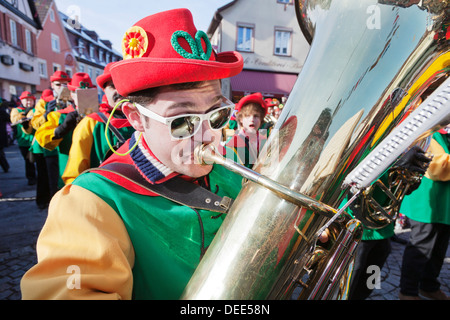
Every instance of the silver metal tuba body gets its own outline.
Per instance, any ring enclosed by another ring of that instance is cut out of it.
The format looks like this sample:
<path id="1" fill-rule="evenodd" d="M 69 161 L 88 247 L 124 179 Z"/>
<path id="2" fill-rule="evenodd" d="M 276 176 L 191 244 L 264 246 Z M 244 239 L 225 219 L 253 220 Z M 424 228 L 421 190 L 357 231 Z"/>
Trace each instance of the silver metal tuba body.
<path id="1" fill-rule="evenodd" d="M 447 78 L 450 63 L 449 42 L 449 1 L 357 0 L 296 0 L 295 4 L 300 27 L 312 46 L 303 68 L 277 123 L 253 169 L 257 173 L 249 176 L 217 235 L 196 270 L 183 295 L 182 299 L 290 299 L 294 295 L 300 299 L 345 299 L 352 268 L 353 255 L 361 237 L 361 224 L 344 211 L 337 211 L 349 197 L 349 188 L 342 188 L 345 177 L 423 100 L 441 83 Z M 293 197 L 280 197 L 274 189 L 257 183 L 260 175 L 295 193 Z M 329 228 L 329 241 L 322 243 L 317 238 L 325 226 Z"/>

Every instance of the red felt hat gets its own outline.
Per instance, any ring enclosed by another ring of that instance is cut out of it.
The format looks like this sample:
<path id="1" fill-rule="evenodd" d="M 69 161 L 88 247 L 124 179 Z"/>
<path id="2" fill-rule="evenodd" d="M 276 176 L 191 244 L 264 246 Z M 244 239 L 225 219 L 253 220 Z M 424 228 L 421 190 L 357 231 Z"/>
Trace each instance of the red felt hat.
<path id="1" fill-rule="evenodd" d="M 34 100 L 36 100 L 36 98 L 33 94 L 28 91 L 24 91 L 19 98 L 20 100 L 28 98 L 30 98 Z"/>
<path id="2" fill-rule="evenodd" d="M 75 90 L 80 89 L 95 88 L 96 86 L 92 84 L 92 82 L 90 76 L 86 73 L 78 72 L 80 73 L 75 73 L 72 78 L 70 83 L 68 85 L 68 89 L 72 91 L 77 91 Z"/>
<path id="3" fill-rule="evenodd" d="M 264 100 L 268 108 L 269 107 L 275 106 L 279 105 L 270 98 L 267 98 Z"/>
<path id="4" fill-rule="evenodd" d="M 97 77 L 96 80 L 97 84 L 103 89 L 104 89 L 106 83 L 113 80 L 112 79 L 112 78 L 110 70 L 112 65 L 115 63 L 113 61 L 105 66 L 103 74 Z"/>
<path id="5" fill-rule="evenodd" d="M 205 33 L 196 29 L 191 12 L 187 9 L 174 9 L 149 16 L 139 21 L 125 33 L 122 43 L 122 51 L 124 60 L 115 63 L 111 69 L 112 78 L 119 94 L 126 96 L 131 93 L 149 88 L 179 83 L 220 79 L 236 76 L 243 69 L 243 58 L 238 52 L 224 52 L 216 54 L 212 49 L 210 41 Z"/>
<path id="6" fill-rule="evenodd" d="M 56 81 L 66 81 L 70 82 L 71 80 L 67 73 L 57 70 L 59 71 L 55 71 L 55 72 L 50 78 L 50 80 L 51 82 Z"/>
<path id="7" fill-rule="evenodd" d="M 41 97 L 45 102 L 48 102 L 54 100 L 53 91 L 49 89 L 46 89 L 42 92 Z"/>
<path id="8" fill-rule="evenodd" d="M 249 103 L 256 103 L 260 105 L 264 110 L 266 115 L 267 114 L 268 108 L 267 104 L 265 102 L 261 93 L 257 92 L 246 96 L 240 99 L 240 101 L 236 104 L 235 109 L 238 113 L 239 112 L 243 106 Z"/>

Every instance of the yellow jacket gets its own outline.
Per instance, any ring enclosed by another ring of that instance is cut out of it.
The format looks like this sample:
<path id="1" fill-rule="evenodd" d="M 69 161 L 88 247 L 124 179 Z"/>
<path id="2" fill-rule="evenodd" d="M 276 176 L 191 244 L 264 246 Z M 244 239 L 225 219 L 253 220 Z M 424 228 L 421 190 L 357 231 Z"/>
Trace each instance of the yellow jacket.
<path id="1" fill-rule="evenodd" d="M 63 139 L 62 138 L 58 139 L 53 139 L 55 135 L 54 133 L 55 129 L 59 126 L 59 121 L 62 114 L 56 111 L 52 111 L 47 116 L 47 121 L 41 125 L 35 133 L 35 137 L 40 146 L 51 151 L 55 149 L 60 143 Z"/>
<path id="2" fill-rule="evenodd" d="M 50 204 L 48 218 L 41 232 L 37 246 L 38 264 L 27 271 L 21 281 L 22 299 L 28 300 L 77 299 L 131 299 L 133 284 L 132 268 L 134 264 L 134 250 L 125 226 L 119 215 L 105 202 L 91 192 L 78 186 L 70 184 L 66 186 L 55 195 Z M 71 226 L 64 229 L 64 235 L 61 234 L 61 226 Z"/>
<path id="3" fill-rule="evenodd" d="M 31 126 L 36 130 L 38 130 L 40 126 L 46 122 L 46 120 L 44 116 L 46 111 L 46 102 L 42 99 L 40 99 L 36 105 L 34 114 L 31 120 L 30 121 Z"/>

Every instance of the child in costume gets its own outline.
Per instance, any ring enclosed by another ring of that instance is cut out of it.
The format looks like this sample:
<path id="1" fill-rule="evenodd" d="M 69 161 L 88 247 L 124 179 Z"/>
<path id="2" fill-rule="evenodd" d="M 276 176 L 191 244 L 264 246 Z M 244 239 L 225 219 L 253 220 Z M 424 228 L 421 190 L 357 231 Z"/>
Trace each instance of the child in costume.
<path id="1" fill-rule="evenodd" d="M 236 196 L 239 191 L 235 184 L 242 179 L 217 165 L 201 165 L 193 161 L 193 148 L 204 143 L 220 144 L 221 130 L 228 123 L 233 107 L 222 97 L 220 80 L 237 74 L 243 69 L 243 58 L 236 52 L 214 53 L 205 32 L 196 30 L 190 10 L 176 9 L 152 15 L 140 20 L 125 33 L 123 47 L 124 60 L 115 63 L 111 69 L 112 78 L 119 94 L 128 99 L 122 105 L 122 110 L 136 131 L 131 138 L 99 167 L 82 174 L 59 192 L 52 200 L 48 218 L 37 243 L 38 263 L 26 273 L 21 282 L 23 299 L 178 299 L 223 220 L 225 211 L 218 204 Z M 166 195 L 169 188 L 172 196 Z"/>
<path id="2" fill-rule="evenodd" d="M 38 169 L 37 198 L 36 200 L 39 208 L 46 208 L 50 200 L 61 186 L 59 174 L 58 149 L 49 150 L 41 146 L 38 141 L 34 139 L 30 150 L 31 150 L 35 158 Z M 60 93 L 64 87 L 65 89 L 71 80 L 67 73 L 58 70 L 50 77 L 51 85 L 51 89 L 47 89 L 43 91 L 41 98 L 37 104 L 33 117 L 30 123 L 36 131 L 47 121 L 48 114 L 53 111 L 66 108 L 68 103 L 60 99 Z M 45 179 L 44 171 L 47 175 L 47 179 Z"/>
<path id="3" fill-rule="evenodd" d="M 33 139 L 34 131 L 30 124 L 30 120 L 32 117 L 36 100 L 35 96 L 28 91 L 24 91 L 19 98 L 21 103 L 21 105 L 16 108 L 12 109 L 10 117 L 12 125 L 16 125 L 16 139 L 23 158 L 25 163 L 25 174 L 28 181 L 28 185 L 32 185 L 36 184 L 36 170 L 35 165 L 29 154 L 29 150 Z"/>
<path id="4" fill-rule="evenodd" d="M 78 175 L 89 168 L 97 167 L 104 161 L 106 156 L 110 153 L 110 145 L 115 146 L 128 140 L 135 130 L 123 114 L 120 108 L 115 111 L 108 125 L 107 138 L 105 136 L 105 131 L 107 123 L 114 106 L 123 98 L 118 94 L 112 81 L 110 70 L 113 63 L 109 63 L 105 68 L 104 73 L 97 78 L 97 83 L 105 92 L 104 96 L 105 100 L 100 106 L 100 111 L 89 114 L 81 120 L 73 131 L 72 142 L 66 167 L 62 179 L 65 184 L 71 183 Z"/>
<path id="5" fill-rule="evenodd" d="M 64 184 L 62 178 L 68 159 L 71 145 L 73 132 L 78 122 L 79 115 L 74 105 L 68 104 L 65 108 L 51 111 L 47 114 L 47 120 L 44 124 L 40 126 L 35 135 L 37 141 L 42 147 L 51 151 L 56 149 L 58 152 L 59 180 L 58 185 L 60 189 Z M 82 89 L 95 88 L 88 74 L 86 73 L 75 73 L 72 78 L 68 86 L 73 100 L 76 100 L 76 89 Z"/>
<path id="6" fill-rule="evenodd" d="M 232 158 L 234 161 L 242 164 L 249 168 L 253 167 L 260 152 L 267 139 L 267 130 L 265 129 L 261 130 L 264 123 L 264 119 L 267 113 L 267 106 L 260 92 L 257 92 L 242 98 L 236 106 L 236 118 L 239 125 L 239 128 L 236 134 L 227 141 L 226 146 L 233 151 Z M 226 157 L 230 157 L 230 153 L 226 153 Z"/>

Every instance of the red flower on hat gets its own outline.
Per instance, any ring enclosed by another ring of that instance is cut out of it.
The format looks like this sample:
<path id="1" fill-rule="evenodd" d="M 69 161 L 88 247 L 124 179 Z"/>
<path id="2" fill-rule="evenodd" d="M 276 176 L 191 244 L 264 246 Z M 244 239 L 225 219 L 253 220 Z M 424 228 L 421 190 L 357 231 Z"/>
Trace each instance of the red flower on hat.
<path id="1" fill-rule="evenodd" d="M 133 26 L 125 32 L 122 44 L 122 51 L 124 59 L 139 58 L 143 56 L 147 50 L 148 44 L 148 40 L 147 35 L 144 29 L 138 26 Z"/>

